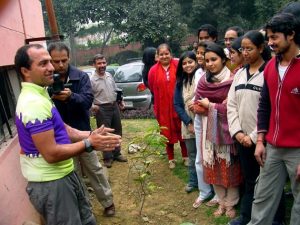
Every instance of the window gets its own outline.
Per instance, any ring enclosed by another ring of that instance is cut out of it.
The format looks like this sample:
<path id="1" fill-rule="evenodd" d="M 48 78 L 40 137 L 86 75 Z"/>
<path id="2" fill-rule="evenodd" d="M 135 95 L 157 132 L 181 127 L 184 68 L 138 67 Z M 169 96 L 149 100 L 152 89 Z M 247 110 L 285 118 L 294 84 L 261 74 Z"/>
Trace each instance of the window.
<path id="1" fill-rule="evenodd" d="M 16 104 L 16 96 L 18 96 L 20 92 L 20 81 L 14 70 L 4 67 L 0 67 L 0 149 L 2 144 L 10 138 L 12 138 L 16 133 L 15 123 L 14 120 Z"/>

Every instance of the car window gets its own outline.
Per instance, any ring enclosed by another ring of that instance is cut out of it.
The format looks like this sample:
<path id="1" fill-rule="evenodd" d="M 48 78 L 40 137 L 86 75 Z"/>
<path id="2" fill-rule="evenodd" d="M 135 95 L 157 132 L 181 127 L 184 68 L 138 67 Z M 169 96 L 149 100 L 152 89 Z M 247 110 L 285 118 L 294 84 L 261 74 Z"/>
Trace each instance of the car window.
<path id="1" fill-rule="evenodd" d="M 142 65 L 128 65 L 126 66 L 120 67 L 115 74 L 114 78 L 117 83 L 137 82 L 141 82 L 142 80 Z"/>
<path id="2" fill-rule="evenodd" d="M 109 72 L 113 77 L 115 73 L 115 70 L 112 68 L 108 68 L 107 67 L 106 72 Z"/>

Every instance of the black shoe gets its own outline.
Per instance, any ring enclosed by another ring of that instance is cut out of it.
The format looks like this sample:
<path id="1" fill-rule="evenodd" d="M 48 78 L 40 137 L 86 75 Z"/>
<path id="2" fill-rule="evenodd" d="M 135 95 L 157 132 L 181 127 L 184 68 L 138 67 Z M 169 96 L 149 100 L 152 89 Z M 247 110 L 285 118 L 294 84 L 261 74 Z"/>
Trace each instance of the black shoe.
<path id="1" fill-rule="evenodd" d="M 285 225 L 284 222 L 273 221 L 272 224 L 273 225 Z"/>
<path id="2" fill-rule="evenodd" d="M 243 222 L 243 217 L 239 216 L 241 217 L 238 217 L 230 221 L 227 225 L 245 225 L 248 223 L 244 221 Z"/>
<path id="3" fill-rule="evenodd" d="M 119 155 L 113 159 L 116 161 L 121 162 L 127 162 L 128 161 L 126 157 L 122 155 Z"/>
<path id="4" fill-rule="evenodd" d="M 190 193 L 198 189 L 197 188 L 197 187 L 192 186 L 191 184 L 187 184 L 185 187 L 185 191 L 188 193 Z"/>
<path id="5" fill-rule="evenodd" d="M 107 217 L 111 217 L 115 215 L 115 207 L 113 203 L 111 206 L 105 208 L 103 214 L 103 215 Z"/>
<path id="6" fill-rule="evenodd" d="M 106 159 L 102 160 L 104 161 L 104 166 L 108 168 L 111 168 L 112 166 L 113 160 L 111 159 Z"/>

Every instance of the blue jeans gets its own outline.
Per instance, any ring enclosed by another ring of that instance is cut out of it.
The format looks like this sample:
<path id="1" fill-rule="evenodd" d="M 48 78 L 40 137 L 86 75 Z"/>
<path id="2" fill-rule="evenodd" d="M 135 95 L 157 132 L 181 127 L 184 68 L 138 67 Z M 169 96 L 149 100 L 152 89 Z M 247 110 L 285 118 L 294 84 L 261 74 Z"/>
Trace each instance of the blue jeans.
<path id="1" fill-rule="evenodd" d="M 184 139 L 186 145 L 189 161 L 188 171 L 189 175 L 189 180 L 188 184 L 193 187 L 198 187 L 198 183 L 196 169 L 195 164 L 196 154 L 197 152 L 195 138 L 190 138 L 192 139 Z"/>

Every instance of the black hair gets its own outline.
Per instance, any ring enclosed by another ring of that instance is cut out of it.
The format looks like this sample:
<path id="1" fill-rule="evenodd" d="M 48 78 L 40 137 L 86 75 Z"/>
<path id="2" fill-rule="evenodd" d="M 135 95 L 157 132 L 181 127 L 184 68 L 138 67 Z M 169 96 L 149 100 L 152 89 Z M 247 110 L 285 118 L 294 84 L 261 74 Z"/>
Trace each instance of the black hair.
<path id="1" fill-rule="evenodd" d="M 282 13 L 289 13 L 293 14 L 296 18 L 296 19 L 300 20 L 300 2 L 291 2 L 289 3 L 288 3 L 284 6 L 283 7 L 281 11 L 279 12 Z"/>
<path id="2" fill-rule="evenodd" d="M 104 55 L 100 54 L 96 54 L 93 58 L 93 63 L 96 63 L 97 60 L 101 60 L 105 59 Z"/>
<path id="3" fill-rule="evenodd" d="M 67 53 L 68 58 L 70 54 L 70 50 L 69 48 L 65 43 L 61 42 L 51 42 L 48 47 L 48 51 L 51 56 L 51 51 L 55 50 L 60 51 L 65 50 Z"/>
<path id="4" fill-rule="evenodd" d="M 225 33 L 230 30 L 232 30 L 236 32 L 238 37 L 242 37 L 240 36 L 244 35 L 244 31 L 241 27 L 237 26 L 233 26 L 228 28 L 227 29 Z"/>
<path id="5" fill-rule="evenodd" d="M 239 53 L 240 53 L 241 44 L 243 37 L 244 36 L 242 36 L 237 38 L 232 42 L 231 47 L 233 49 Z"/>
<path id="6" fill-rule="evenodd" d="M 164 43 L 160 44 L 157 48 L 157 54 L 159 54 L 160 49 L 163 48 L 167 48 L 170 53 L 171 53 L 171 49 L 169 45 L 167 43 Z"/>
<path id="7" fill-rule="evenodd" d="M 265 41 L 264 37 L 262 33 L 256 30 L 250 30 L 252 31 L 248 31 L 243 37 L 243 39 L 248 39 L 258 48 L 263 48 L 263 53 L 262 51 L 261 55 L 265 62 L 266 62 L 271 59 L 271 52 L 269 48 L 265 45 Z"/>
<path id="8" fill-rule="evenodd" d="M 198 30 L 197 36 L 198 38 L 201 31 L 206 31 L 210 37 L 214 39 L 215 38 L 217 42 L 218 36 L 218 32 L 217 30 L 213 25 L 209 24 L 205 24 L 201 26 L 200 27 Z"/>
<path id="9" fill-rule="evenodd" d="M 223 62 L 223 65 L 226 66 L 226 62 L 227 58 L 223 48 L 220 45 L 213 42 L 209 42 L 207 45 L 206 49 L 205 54 L 209 52 L 212 52 L 216 54 L 220 57 Z M 211 83 L 213 82 L 213 78 L 214 74 L 212 74 L 208 69 L 206 72 L 206 77 L 207 81 Z"/>
<path id="10" fill-rule="evenodd" d="M 27 44 L 29 45 L 25 45 L 19 48 L 16 53 L 14 63 L 15 63 L 15 67 L 17 74 L 23 78 L 23 73 L 22 75 L 21 68 L 23 67 L 29 69 L 31 69 L 30 68 L 32 64 L 32 60 L 29 56 L 28 51 L 30 48 L 34 48 L 39 49 L 44 48 L 42 45 L 38 44 Z"/>
<path id="11" fill-rule="evenodd" d="M 196 49 L 196 54 L 199 47 L 200 47 L 204 49 L 204 53 L 205 52 L 207 45 L 207 44 L 211 42 L 212 41 L 203 41 L 199 42 Z M 204 61 L 204 65 L 198 65 L 200 69 L 201 67 L 203 70 L 205 66 L 205 62 Z"/>
<path id="12" fill-rule="evenodd" d="M 283 33 L 287 38 L 287 35 L 292 35 L 294 31 L 294 34 L 295 32 L 294 39 L 295 42 L 298 46 L 300 43 L 300 23 L 293 14 L 289 13 L 281 13 L 277 14 L 268 21 L 265 27 L 265 30 L 269 29 L 270 30 L 274 33 L 278 32 L 281 33 Z"/>
<path id="13" fill-rule="evenodd" d="M 143 61 L 144 65 L 142 72 L 143 80 L 144 84 L 148 87 L 148 73 L 151 67 L 156 63 L 155 58 L 156 52 L 156 48 L 152 47 L 147 47 L 146 49 L 145 47 L 142 58 L 142 63 Z"/>
<path id="14" fill-rule="evenodd" d="M 205 49 L 206 49 L 207 45 L 210 41 L 202 41 L 198 43 L 197 48 L 202 47 Z"/>
<path id="15" fill-rule="evenodd" d="M 197 65 L 197 61 L 196 54 L 192 51 L 185 51 L 181 56 L 179 60 L 177 69 L 176 74 L 177 85 L 181 86 L 181 85 L 185 84 L 186 86 L 188 82 L 191 84 L 195 73 L 198 68 L 198 66 L 196 66 L 194 70 L 191 75 L 187 75 L 186 72 L 184 72 L 182 67 L 183 61 L 186 58 L 190 58 L 194 60 L 196 64 Z"/>

